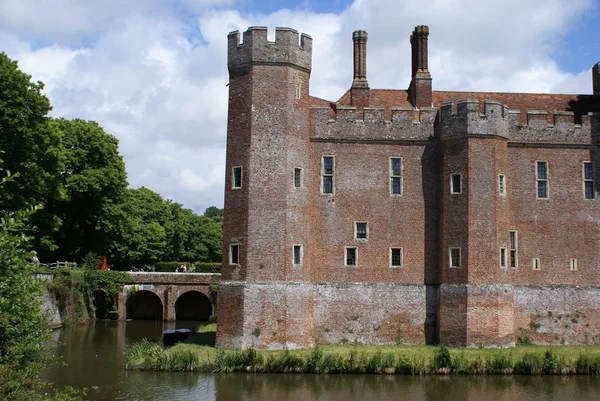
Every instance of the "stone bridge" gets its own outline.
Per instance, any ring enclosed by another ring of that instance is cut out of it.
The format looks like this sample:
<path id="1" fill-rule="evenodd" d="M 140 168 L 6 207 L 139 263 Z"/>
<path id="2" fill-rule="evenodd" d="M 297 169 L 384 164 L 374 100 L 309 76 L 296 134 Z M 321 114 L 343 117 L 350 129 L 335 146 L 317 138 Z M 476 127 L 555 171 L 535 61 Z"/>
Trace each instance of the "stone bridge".
<path id="1" fill-rule="evenodd" d="M 209 273 L 166 273 L 130 272 L 131 282 L 124 285 L 117 297 L 118 319 L 140 319 L 173 321 L 174 320 L 205 320 L 216 311 L 216 302 L 221 275 Z M 102 305 L 103 292 L 96 292 L 94 296 L 96 305 Z M 101 308 L 97 308 L 97 317 L 102 314 Z"/>

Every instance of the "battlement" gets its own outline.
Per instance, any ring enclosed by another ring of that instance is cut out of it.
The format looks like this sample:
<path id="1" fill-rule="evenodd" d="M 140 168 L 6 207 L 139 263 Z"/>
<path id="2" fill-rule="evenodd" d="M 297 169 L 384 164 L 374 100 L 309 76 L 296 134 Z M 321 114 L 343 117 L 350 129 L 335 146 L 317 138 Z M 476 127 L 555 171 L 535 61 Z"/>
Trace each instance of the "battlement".
<path id="1" fill-rule="evenodd" d="M 456 112 L 454 112 L 455 103 L 445 103 L 441 106 L 439 116 L 440 136 L 450 136 L 470 134 L 483 135 L 493 135 L 508 136 L 508 119 L 509 109 L 504 105 L 497 101 L 484 101 L 483 113 L 480 109 L 479 101 L 475 99 L 467 99 L 456 102 Z"/>
<path id="2" fill-rule="evenodd" d="M 228 34 L 228 67 L 231 71 L 232 68 L 253 64 L 263 64 L 290 65 L 310 72 L 312 63 L 312 39 L 309 35 L 303 34 L 299 37 L 298 31 L 290 28 L 276 28 L 275 37 L 275 42 L 267 40 L 268 27 L 249 27 L 243 34 L 243 42 L 240 44 L 240 35 L 239 31 L 234 31 Z"/>

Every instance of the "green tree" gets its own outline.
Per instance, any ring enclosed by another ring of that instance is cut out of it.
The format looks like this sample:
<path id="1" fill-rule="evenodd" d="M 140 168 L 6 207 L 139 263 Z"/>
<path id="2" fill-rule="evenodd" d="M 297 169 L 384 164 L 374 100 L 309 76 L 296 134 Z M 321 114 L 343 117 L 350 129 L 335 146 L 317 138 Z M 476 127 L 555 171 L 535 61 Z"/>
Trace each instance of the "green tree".
<path id="1" fill-rule="evenodd" d="M 24 209 L 29 205 L 49 205 L 65 198 L 64 190 L 60 180 L 60 174 L 64 169 L 60 129 L 46 116 L 51 109 L 49 100 L 41 93 L 43 86 L 42 82 L 33 83 L 30 76 L 20 71 L 16 61 L 11 60 L 5 53 L 0 53 L 0 151 L 4 152 L 4 169 L 20 175 L 19 180 L 5 183 L 0 189 L 0 210 L 17 212 Z M 60 225 L 60 219 L 47 208 L 39 208 L 30 218 L 31 224 L 37 227 L 37 234 L 33 245 L 42 252 L 57 249 L 51 237 Z"/>
<path id="2" fill-rule="evenodd" d="M 223 223 L 224 209 L 220 209 L 215 206 L 210 206 L 205 210 L 204 215 L 204 216 L 209 218 L 213 221 L 217 223 Z"/>

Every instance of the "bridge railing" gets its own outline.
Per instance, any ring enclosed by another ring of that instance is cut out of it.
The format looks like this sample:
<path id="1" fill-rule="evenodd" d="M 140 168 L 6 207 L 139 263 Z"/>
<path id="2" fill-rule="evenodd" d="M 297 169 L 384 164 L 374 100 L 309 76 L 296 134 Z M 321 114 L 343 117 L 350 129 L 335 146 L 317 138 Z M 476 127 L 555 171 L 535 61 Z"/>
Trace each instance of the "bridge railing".
<path id="1" fill-rule="evenodd" d="M 50 269 L 63 268 L 77 268 L 78 266 L 77 262 L 71 262 L 63 261 L 65 262 L 58 261 L 57 262 L 47 263 L 40 263 L 37 265 L 41 266 L 46 267 Z"/>

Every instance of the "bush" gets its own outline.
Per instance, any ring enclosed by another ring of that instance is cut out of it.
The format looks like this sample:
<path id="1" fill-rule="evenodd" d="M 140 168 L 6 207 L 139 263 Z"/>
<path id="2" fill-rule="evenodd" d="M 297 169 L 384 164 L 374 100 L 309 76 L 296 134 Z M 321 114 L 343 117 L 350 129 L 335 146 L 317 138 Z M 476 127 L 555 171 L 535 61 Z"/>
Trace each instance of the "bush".
<path id="1" fill-rule="evenodd" d="M 436 370 L 443 368 L 452 368 L 452 359 L 449 351 L 446 346 L 442 345 L 435 353 L 432 362 L 432 368 Z"/>

